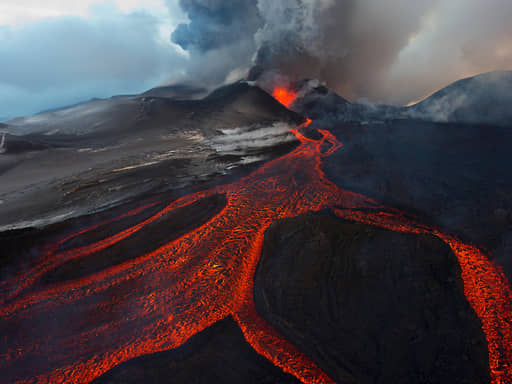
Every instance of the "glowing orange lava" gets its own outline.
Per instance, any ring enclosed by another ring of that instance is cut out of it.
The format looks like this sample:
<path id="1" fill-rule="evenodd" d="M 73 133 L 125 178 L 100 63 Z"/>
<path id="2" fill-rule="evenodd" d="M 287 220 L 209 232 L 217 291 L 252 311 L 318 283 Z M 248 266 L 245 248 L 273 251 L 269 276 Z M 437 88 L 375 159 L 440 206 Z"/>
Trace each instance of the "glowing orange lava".
<path id="1" fill-rule="evenodd" d="M 316 364 L 283 337 L 257 314 L 253 298 L 253 278 L 261 253 L 265 230 L 276 220 L 331 207 L 339 217 L 384 227 L 396 231 L 434 234 L 449 244 L 460 261 L 466 297 L 480 319 L 489 345 L 489 358 L 493 383 L 512 383 L 512 293 L 503 272 L 478 249 L 438 230 L 407 219 L 396 210 L 379 205 L 369 198 L 340 188 L 328 179 L 322 170 L 323 160 L 343 145 L 329 131 L 321 130 L 322 140 L 311 140 L 302 135 L 299 127 L 292 131 L 302 143 L 295 150 L 275 160 L 268 162 L 246 177 L 235 182 L 188 195 L 178 199 L 153 216 L 131 227 L 104 239 L 82 247 L 60 252 L 57 246 L 48 247 L 46 255 L 38 265 L 8 281 L 2 288 L 0 315 L 4 324 L 18 327 L 24 331 L 7 335 L 0 342 L 0 375 L 6 382 L 33 383 L 87 383 L 122 362 L 141 355 L 178 347 L 195 334 L 231 314 L 237 321 L 246 339 L 257 352 L 305 383 L 328 383 L 333 382 Z M 37 285 L 43 275 L 71 259 L 86 257 L 119 242 L 170 212 L 213 194 L 225 194 L 228 204 L 206 223 L 152 252 L 85 277 L 51 285 Z M 65 323 L 59 323 L 59 337 L 47 337 L 41 324 L 51 323 L 54 318 L 65 319 Z"/>
<path id="2" fill-rule="evenodd" d="M 292 91 L 285 88 L 282 88 L 278 87 L 274 89 L 273 93 L 273 97 L 286 107 L 290 107 L 291 105 L 295 100 L 297 96 L 295 92 Z"/>

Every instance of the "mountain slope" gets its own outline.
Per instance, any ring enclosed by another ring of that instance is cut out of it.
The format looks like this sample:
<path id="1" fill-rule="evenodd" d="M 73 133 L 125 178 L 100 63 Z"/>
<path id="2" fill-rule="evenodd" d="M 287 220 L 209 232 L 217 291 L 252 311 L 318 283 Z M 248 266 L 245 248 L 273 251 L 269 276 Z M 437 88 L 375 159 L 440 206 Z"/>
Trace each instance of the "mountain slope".
<path id="1" fill-rule="evenodd" d="M 88 211 L 102 209 L 142 194 L 166 191 L 198 184 L 232 172 L 243 165 L 259 162 L 281 154 L 295 145 L 298 141 L 288 130 L 304 121 L 303 117 L 287 109 L 260 88 L 242 82 L 226 86 L 199 100 L 178 100 L 171 98 L 143 96 L 121 96 L 103 100 L 97 99 L 81 104 L 28 117 L 13 119 L 0 127 L 0 141 L 5 137 L 0 156 L 0 226 L 16 227 L 40 224 L 70 215 L 78 216 Z"/>
<path id="2" fill-rule="evenodd" d="M 512 125 L 512 82 L 512 71 L 495 71 L 460 80 L 440 90 L 421 102 L 408 108 L 406 113 L 409 117 L 438 122 L 451 122 L 479 124 L 502 125 L 500 126 Z"/>

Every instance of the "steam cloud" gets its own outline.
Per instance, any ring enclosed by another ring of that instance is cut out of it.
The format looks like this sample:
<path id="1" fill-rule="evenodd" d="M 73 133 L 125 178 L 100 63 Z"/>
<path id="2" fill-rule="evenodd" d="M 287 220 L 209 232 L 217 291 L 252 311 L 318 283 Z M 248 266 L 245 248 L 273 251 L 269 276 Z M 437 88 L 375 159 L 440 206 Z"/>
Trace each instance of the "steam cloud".
<path id="1" fill-rule="evenodd" d="M 190 24 L 180 24 L 171 35 L 172 41 L 188 51 L 191 57 L 190 64 L 188 70 L 191 78 L 199 81 L 203 84 L 217 85 L 228 77 L 230 73 L 236 74 L 251 65 L 252 54 L 257 50 L 254 34 L 263 26 L 263 20 L 254 0 L 180 0 L 180 5 L 187 14 L 190 20 Z"/>
<path id="2" fill-rule="evenodd" d="M 268 73 L 286 75 L 292 79 L 317 78 L 342 95 L 351 99 L 366 97 L 373 101 L 397 104 L 403 104 L 419 98 L 459 78 L 497 69 L 512 69 L 512 3 L 508 0 L 435 0 L 428 2 L 401 0 L 381 1 L 377 0 L 250 0 L 181 0 L 180 5 L 188 15 L 191 23 L 179 25 L 171 39 L 189 52 L 192 56 L 190 73 L 213 82 L 232 80 L 245 74 L 251 68 L 250 75 L 254 77 Z"/>

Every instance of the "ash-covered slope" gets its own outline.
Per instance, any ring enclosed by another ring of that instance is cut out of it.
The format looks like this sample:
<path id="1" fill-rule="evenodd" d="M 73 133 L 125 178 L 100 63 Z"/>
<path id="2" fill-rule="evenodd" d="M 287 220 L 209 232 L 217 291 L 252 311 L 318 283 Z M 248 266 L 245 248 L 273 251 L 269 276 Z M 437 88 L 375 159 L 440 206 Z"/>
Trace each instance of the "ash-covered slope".
<path id="1" fill-rule="evenodd" d="M 452 122 L 512 126 L 512 75 L 512 71 L 495 71 L 460 80 L 440 90 L 421 102 L 408 108 L 405 113 L 408 117 L 424 120 L 442 122 Z"/>
<path id="2" fill-rule="evenodd" d="M 162 97 L 180 99 L 184 100 L 187 99 L 198 99 L 205 96 L 209 92 L 204 88 L 191 86 L 183 84 L 179 84 L 175 85 L 162 86 L 156 87 L 142 93 L 140 96 L 149 97 Z"/>
<path id="3" fill-rule="evenodd" d="M 121 96 L 103 100 L 97 99 L 70 107 L 8 121 L 1 127 L 0 138 L 3 142 L 0 157 L 0 228 L 27 226 L 44 223 L 101 209 L 130 199 L 137 195 L 187 188 L 212 180 L 242 165 L 259 162 L 282 153 L 296 144 L 296 139 L 288 130 L 304 120 L 300 115 L 288 110 L 260 88 L 241 82 L 221 88 L 201 100 L 179 100 L 175 98 L 144 96 Z"/>
<path id="4" fill-rule="evenodd" d="M 300 113 L 306 115 L 320 123 L 327 123 L 331 121 L 344 122 L 357 122 L 380 121 L 398 118 L 401 118 L 402 108 L 398 107 L 379 104 L 363 103 L 353 103 L 347 100 L 316 81 L 312 80 L 307 80 L 299 83 L 295 86 L 298 96 L 291 106 L 291 109 Z"/>
<path id="5" fill-rule="evenodd" d="M 49 148 L 49 146 L 43 143 L 37 141 L 33 141 L 28 138 L 22 138 L 6 133 L 0 133 L 0 154 L 15 154 L 25 152 L 37 151 Z"/>
<path id="6" fill-rule="evenodd" d="M 352 103 L 315 81 L 304 81 L 294 86 L 299 96 L 292 106 L 293 110 L 324 122 L 332 121 L 343 122 L 374 122 L 398 119 L 411 119 L 435 122 L 481 124 L 504 126 L 512 125 L 512 71 L 495 71 L 460 80 L 440 90 L 419 103 L 408 107 L 404 107 L 367 103 Z"/>
<path id="7" fill-rule="evenodd" d="M 192 91 L 186 87 L 173 87 L 173 97 L 152 96 L 156 94 L 165 94 L 169 87 L 152 89 L 138 96 L 119 96 L 108 99 L 94 99 L 84 103 L 31 116 L 17 118 L 7 121 L 1 129 L 15 135 L 37 134 L 47 136 L 46 141 L 53 141 L 48 136 L 69 135 L 94 135 L 94 137 L 119 134 L 126 135 L 131 129 L 175 128 L 177 122 L 188 122 L 212 118 L 231 117 L 236 114 L 247 124 L 261 124 L 269 121 L 300 121 L 300 117 L 290 112 L 261 89 L 243 82 L 239 82 L 218 89 L 203 99 L 195 100 L 177 100 L 177 94 L 183 90 L 182 97 L 188 97 Z M 240 124 L 240 120 L 234 121 L 222 121 L 223 126 Z M 206 133 L 210 134 L 215 133 L 210 129 Z M 232 113 L 228 117 L 225 113 Z"/>
<path id="8" fill-rule="evenodd" d="M 480 322 L 464 296 L 459 264 L 448 246 L 434 236 L 397 233 L 367 225 L 349 222 L 324 214 L 303 215 L 274 222 L 266 231 L 262 254 L 255 277 L 255 300 L 258 311 L 267 321 L 308 355 L 336 382 L 349 384 L 428 383 L 490 383 L 487 346 Z"/>

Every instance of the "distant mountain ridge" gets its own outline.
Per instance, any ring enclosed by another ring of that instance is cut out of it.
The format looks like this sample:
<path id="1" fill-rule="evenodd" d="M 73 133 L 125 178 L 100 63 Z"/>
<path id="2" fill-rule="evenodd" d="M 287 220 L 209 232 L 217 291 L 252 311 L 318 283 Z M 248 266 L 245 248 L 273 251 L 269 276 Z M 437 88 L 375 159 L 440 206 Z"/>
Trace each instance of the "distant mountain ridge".
<path id="1" fill-rule="evenodd" d="M 478 123 L 498 125 L 512 125 L 512 71 L 495 71 L 460 80 L 438 91 L 419 103 L 407 108 L 406 113 L 408 117 L 439 122 Z"/>
<path id="2" fill-rule="evenodd" d="M 250 85 L 245 82 L 239 82 L 216 89 L 203 99 L 186 99 L 186 96 L 205 91 L 183 86 L 174 86 L 151 89 L 139 95 L 129 96 L 116 96 L 106 99 L 94 99 L 67 107 L 52 110 L 31 116 L 14 118 L 2 124 L 0 128 L 14 135 L 24 135 L 33 134 L 44 135 L 48 139 L 55 134 L 76 135 L 81 136 L 91 134 L 99 135 L 107 131 L 117 130 L 125 133 L 136 126 L 158 125 L 163 126 L 169 125 L 170 120 L 185 119 L 190 124 L 189 114 L 200 115 L 215 111 L 215 115 L 222 114 L 224 119 L 232 117 L 233 121 L 247 124 L 280 120 L 299 122 L 303 119 L 295 113 L 287 109 L 259 87 Z M 175 96 L 183 90 L 182 98 Z M 238 121 L 242 116 L 244 121 Z M 173 93 L 173 97 L 168 96 Z"/>
<path id="3" fill-rule="evenodd" d="M 315 80 L 305 80 L 296 85 L 296 89 L 298 97 L 290 108 L 313 119 L 323 122 L 373 122 L 399 118 L 403 112 L 403 108 L 399 107 L 379 104 L 363 103 L 354 103 L 349 101 L 331 90 L 324 85 Z"/>
<path id="4" fill-rule="evenodd" d="M 433 94 L 419 103 L 408 107 L 402 107 L 379 104 L 350 102 L 317 82 L 312 80 L 298 83 L 297 88 L 299 96 L 292 106 L 292 109 L 316 119 L 327 121 L 348 122 L 372 122 L 399 119 L 410 119 L 436 122 L 478 124 L 505 126 L 512 126 L 512 71 L 497 71 L 483 74 L 457 81 Z"/>
<path id="5" fill-rule="evenodd" d="M 512 124 L 512 71 L 495 71 L 460 80 L 440 90 L 417 104 L 407 107 L 402 107 L 379 104 L 351 102 L 337 94 L 315 80 L 304 80 L 295 84 L 298 97 L 290 109 L 316 120 L 344 122 L 373 122 L 400 119 L 409 119 L 438 122 L 448 122 L 508 126 Z M 245 97 L 244 93 L 249 89 L 247 83 L 240 82 L 219 88 L 202 99 L 196 98 L 206 94 L 206 90 L 185 85 L 177 85 L 156 87 L 138 95 L 121 95 L 106 99 L 92 99 L 86 102 L 51 110 L 31 116 L 15 118 L 0 124 L 0 128 L 16 135 L 32 133 L 50 133 L 54 132 L 78 134 L 88 133 L 101 128 L 105 123 L 114 121 L 119 125 L 125 126 L 147 116 L 149 110 L 153 114 L 161 105 L 171 103 L 180 108 L 189 103 L 208 104 L 227 103 L 231 100 L 237 103 L 238 107 L 247 110 L 247 106 L 251 105 L 264 114 L 268 112 L 267 107 L 281 115 L 280 107 L 264 100 L 260 92 L 265 93 L 259 87 L 252 87 Z M 73 132 L 69 132 L 69 126 L 73 126 Z"/>

